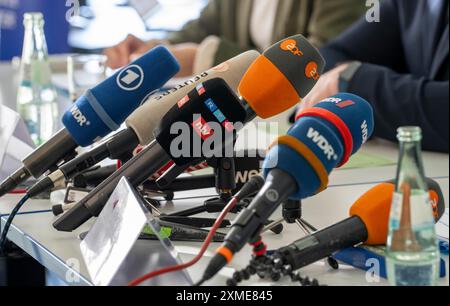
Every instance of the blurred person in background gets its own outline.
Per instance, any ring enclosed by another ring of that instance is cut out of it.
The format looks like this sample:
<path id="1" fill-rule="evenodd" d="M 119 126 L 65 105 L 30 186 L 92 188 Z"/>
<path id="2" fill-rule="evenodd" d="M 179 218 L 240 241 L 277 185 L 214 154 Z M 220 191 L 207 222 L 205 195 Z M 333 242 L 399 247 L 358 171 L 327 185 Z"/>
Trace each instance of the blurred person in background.
<path id="1" fill-rule="evenodd" d="M 327 61 L 327 73 L 323 75 L 313 90 L 300 104 L 300 111 L 313 106 L 318 102 L 339 92 L 351 92 L 368 100 L 374 106 L 376 123 L 375 135 L 396 142 L 396 131 L 398 127 L 412 125 L 422 127 L 424 149 L 449 153 L 449 0 L 384 0 L 380 7 L 379 22 L 369 22 L 363 18 L 340 36 L 320 50 Z"/>
<path id="2" fill-rule="evenodd" d="M 122 67 L 140 55 L 159 44 L 166 44 L 180 62 L 182 69 L 178 76 L 188 76 L 208 69 L 245 51 L 252 49 L 257 49 L 261 51 L 283 38 L 297 34 L 303 34 L 318 48 L 345 30 L 366 11 L 365 1 L 357 0 L 216 0 L 210 0 L 198 19 L 188 23 L 179 31 L 168 35 L 167 40 L 163 41 L 156 40 L 145 42 L 130 34 L 120 45 L 105 50 L 108 60 L 108 65 L 113 68 Z"/>

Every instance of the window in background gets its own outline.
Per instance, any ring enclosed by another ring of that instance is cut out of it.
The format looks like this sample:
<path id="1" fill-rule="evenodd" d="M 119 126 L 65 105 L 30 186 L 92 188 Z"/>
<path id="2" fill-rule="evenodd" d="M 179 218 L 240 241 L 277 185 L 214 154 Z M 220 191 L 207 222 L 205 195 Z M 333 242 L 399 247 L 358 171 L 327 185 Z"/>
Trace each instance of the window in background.
<path id="1" fill-rule="evenodd" d="M 191 20 L 198 18 L 202 9 L 204 8 L 208 1 L 206 0 L 159 0 L 160 7 L 158 12 L 146 21 L 146 24 L 149 29 L 162 29 L 172 31 L 179 30 L 186 23 Z M 145 0 L 135 0 L 135 2 L 148 2 Z"/>
<path id="2" fill-rule="evenodd" d="M 174 31 L 178 30 L 187 22 L 198 17 L 201 11 L 207 3 L 207 0 L 131 0 L 127 1 L 121 0 L 108 1 L 102 0 L 90 0 L 86 2 L 91 12 L 91 17 L 81 29 L 81 27 L 73 28 L 69 36 L 69 41 L 70 45 L 77 49 L 93 50 L 100 49 L 116 44 L 121 41 L 129 34 L 133 34 L 143 39 L 162 38 L 166 35 L 168 31 Z"/>
<path id="3" fill-rule="evenodd" d="M 158 0 L 129 0 L 129 6 L 133 7 L 138 13 L 140 15 L 144 22 L 146 22 L 154 15 L 160 11 L 161 6 Z"/>

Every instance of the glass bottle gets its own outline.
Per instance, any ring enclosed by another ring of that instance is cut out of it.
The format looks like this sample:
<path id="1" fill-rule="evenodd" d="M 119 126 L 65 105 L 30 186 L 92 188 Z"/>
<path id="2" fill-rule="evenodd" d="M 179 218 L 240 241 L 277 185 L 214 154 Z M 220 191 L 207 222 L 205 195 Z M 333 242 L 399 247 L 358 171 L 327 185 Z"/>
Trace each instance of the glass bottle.
<path id="1" fill-rule="evenodd" d="M 32 138 L 36 145 L 39 145 L 51 138 L 58 128 L 58 108 L 56 91 L 51 81 L 51 71 L 48 56 L 47 46 L 44 31 L 44 19 L 42 13 L 24 13 L 24 25 L 25 29 L 23 49 L 20 71 L 17 105 L 18 110 L 25 122 Z"/>
<path id="2" fill-rule="evenodd" d="M 435 227 L 435 221 L 430 197 L 425 178 L 421 152 L 422 130 L 418 127 L 403 127 L 398 130 L 398 139 L 400 143 L 400 156 L 397 174 L 396 188 L 391 209 L 387 250 L 387 271 L 390 284 L 396 286 L 435 286 L 438 280 L 439 262 L 440 257 Z"/>

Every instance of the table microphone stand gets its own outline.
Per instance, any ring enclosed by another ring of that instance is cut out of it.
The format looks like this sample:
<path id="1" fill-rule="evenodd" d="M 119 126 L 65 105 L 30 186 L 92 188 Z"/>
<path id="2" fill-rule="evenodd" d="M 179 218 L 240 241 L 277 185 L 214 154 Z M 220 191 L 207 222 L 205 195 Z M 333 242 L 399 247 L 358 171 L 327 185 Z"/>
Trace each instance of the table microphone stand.
<path id="1" fill-rule="evenodd" d="M 216 218 L 193 218 L 193 216 L 204 213 L 220 213 L 232 198 L 233 192 L 236 188 L 236 181 L 235 158 L 223 157 L 221 158 L 214 158 L 207 160 L 208 165 L 214 169 L 215 186 L 219 196 L 207 200 L 200 206 L 195 207 L 163 216 L 164 219 L 171 222 L 179 222 L 186 225 L 195 226 L 203 228 L 212 227 Z M 184 169 L 175 166 L 169 170 L 156 182 L 162 190 L 171 184 L 175 179 Z M 250 199 L 242 199 L 235 207 L 231 213 L 237 213 L 250 204 Z M 272 231 L 277 234 L 281 233 L 284 225 L 280 224 L 271 228 Z M 232 224 L 228 221 L 224 221 L 220 228 L 228 227 Z M 271 223 L 272 221 L 267 222 Z"/>
<path id="2" fill-rule="evenodd" d="M 267 226 L 264 230 L 265 231 L 271 230 L 274 227 L 285 222 L 289 224 L 297 224 L 304 233 L 304 234 L 308 236 L 319 230 L 305 220 L 303 218 L 302 205 L 302 201 L 288 200 L 282 204 L 282 216 L 283 218 Z M 339 267 L 338 262 L 330 255 L 327 259 L 327 263 L 336 271 Z"/>

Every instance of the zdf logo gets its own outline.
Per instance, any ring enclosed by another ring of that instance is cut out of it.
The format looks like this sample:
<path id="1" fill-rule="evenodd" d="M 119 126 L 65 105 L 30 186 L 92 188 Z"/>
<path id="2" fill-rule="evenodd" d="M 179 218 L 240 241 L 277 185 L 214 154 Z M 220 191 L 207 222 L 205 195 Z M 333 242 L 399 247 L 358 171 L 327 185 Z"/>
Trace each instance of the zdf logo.
<path id="1" fill-rule="evenodd" d="M 280 46 L 282 50 L 291 52 L 293 54 L 300 57 L 303 56 L 303 53 L 297 45 L 297 43 L 295 40 L 291 39 L 286 39 L 288 40 L 283 41 Z"/>
<path id="2" fill-rule="evenodd" d="M 430 203 L 433 210 L 433 215 L 436 220 L 440 219 L 439 218 L 439 206 L 438 208 L 439 202 L 439 195 L 435 192 L 437 191 L 432 190 L 431 192 L 430 190 Z"/>
<path id="3" fill-rule="evenodd" d="M 316 81 L 320 78 L 320 75 L 318 71 L 318 64 L 315 62 L 309 62 L 305 69 L 305 73 L 306 77 L 312 79 Z"/>

